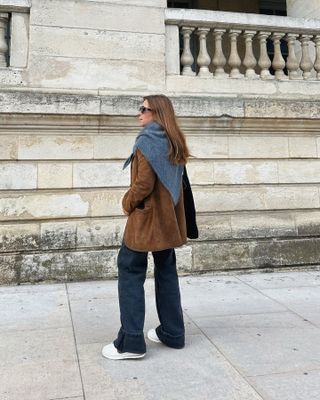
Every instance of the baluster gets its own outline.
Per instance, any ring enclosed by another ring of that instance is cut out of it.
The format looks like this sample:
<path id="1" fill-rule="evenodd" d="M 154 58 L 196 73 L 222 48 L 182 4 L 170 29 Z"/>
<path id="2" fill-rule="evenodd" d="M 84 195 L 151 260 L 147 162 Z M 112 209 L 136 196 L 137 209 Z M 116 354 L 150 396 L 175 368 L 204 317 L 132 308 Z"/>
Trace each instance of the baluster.
<path id="1" fill-rule="evenodd" d="M 0 67 L 7 67 L 6 52 L 7 54 L 8 49 L 8 45 L 5 37 L 8 23 L 8 19 L 9 17 L 8 13 L 0 13 Z"/>
<path id="2" fill-rule="evenodd" d="M 241 65 L 241 60 L 238 53 L 237 44 L 237 39 L 239 35 L 242 31 L 240 30 L 231 29 L 230 31 L 229 29 L 230 45 L 231 45 L 230 50 L 230 55 L 228 61 L 228 63 L 231 68 L 230 77 L 235 78 L 241 78 L 243 74 L 240 74 L 239 68 Z"/>
<path id="3" fill-rule="evenodd" d="M 279 80 L 283 80 L 287 78 L 284 73 L 283 69 L 285 68 L 286 64 L 281 52 L 280 41 L 281 39 L 284 35 L 284 33 L 274 33 L 271 37 L 274 47 L 274 57 L 272 62 L 272 66 L 275 71 L 275 77 Z"/>
<path id="4" fill-rule="evenodd" d="M 253 53 L 252 42 L 254 37 L 256 33 L 256 31 L 245 30 L 243 35 L 245 39 L 245 56 L 243 62 L 243 63 L 246 68 L 245 76 L 248 78 L 255 79 L 257 78 L 257 74 L 256 74 L 254 69 L 255 69 L 257 63 Z"/>
<path id="5" fill-rule="evenodd" d="M 267 49 L 267 39 L 271 34 L 271 32 L 260 32 L 259 31 L 258 38 L 260 42 L 260 56 L 258 61 L 258 65 L 261 69 L 260 75 L 262 80 L 263 79 L 273 79 L 275 78 L 271 75 L 269 70 L 271 66 L 271 61 L 268 54 Z"/>
<path id="6" fill-rule="evenodd" d="M 316 48 L 316 61 L 315 59 L 314 69 L 316 70 L 317 74 L 317 78 L 319 81 L 320 77 L 320 35 L 315 35 L 317 36 L 314 36 L 313 40 L 315 44 Z"/>
<path id="7" fill-rule="evenodd" d="M 226 74 L 224 71 L 224 67 L 226 63 L 226 58 L 224 55 L 222 47 L 222 38 L 223 34 L 227 31 L 224 29 L 214 29 L 213 35 L 215 40 L 215 53 L 212 62 L 215 68 L 214 75 L 216 78 L 220 78 L 226 76 Z"/>
<path id="8" fill-rule="evenodd" d="M 192 27 L 182 27 L 181 32 L 182 30 L 183 40 L 183 51 L 181 57 L 181 63 L 183 67 L 182 74 L 183 75 L 192 76 L 196 75 L 195 74 L 191 67 L 194 61 L 194 58 L 191 52 L 190 45 L 190 38 L 191 34 L 194 30 L 194 28 Z"/>
<path id="9" fill-rule="evenodd" d="M 295 45 L 296 39 L 298 35 L 292 34 L 287 34 L 285 38 L 288 44 L 288 56 L 286 66 L 288 70 L 289 76 L 291 80 L 299 79 L 298 69 L 299 67 L 299 63 L 297 59 L 297 57 L 295 53 Z"/>
<path id="10" fill-rule="evenodd" d="M 302 55 L 300 65 L 301 70 L 302 69 L 303 73 L 303 77 L 305 80 L 309 79 L 311 75 L 311 71 L 313 68 L 313 64 L 310 58 L 309 49 L 309 43 L 312 36 L 308 35 L 301 35 L 299 39 L 301 43 L 302 49 Z"/>
<path id="11" fill-rule="evenodd" d="M 199 54 L 197 58 L 197 62 L 199 67 L 200 67 L 198 76 L 203 77 L 209 77 L 212 75 L 211 74 L 208 67 L 210 65 L 211 59 L 208 53 L 207 49 L 207 45 L 206 41 L 207 35 L 210 30 L 209 28 L 198 28 L 197 30 L 197 34 L 199 37 Z"/>

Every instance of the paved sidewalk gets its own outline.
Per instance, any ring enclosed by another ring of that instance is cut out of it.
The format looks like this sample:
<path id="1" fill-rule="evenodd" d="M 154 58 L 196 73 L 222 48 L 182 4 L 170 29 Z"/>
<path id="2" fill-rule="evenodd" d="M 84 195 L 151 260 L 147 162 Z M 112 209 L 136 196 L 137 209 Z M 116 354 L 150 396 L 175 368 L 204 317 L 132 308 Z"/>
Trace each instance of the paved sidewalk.
<path id="1" fill-rule="evenodd" d="M 187 334 L 186 347 L 182 350 L 176 350 L 151 342 L 147 342 L 148 350 L 145 359 L 137 360 L 114 361 L 101 358 L 101 347 L 115 338 L 119 323 L 116 281 L 107 281 L 44 285 L 29 285 L 17 287 L 0 287 L 0 400 L 46 400 L 50 399 L 103 400 L 125 399 L 130 400 L 259 400 L 320 400 L 320 271 L 314 270 L 297 272 L 262 273 L 185 277 L 180 279 Z M 157 320 L 153 294 L 153 280 L 148 279 L 146 283 L 147 312 L 145 330 L 157 325 Z"/>

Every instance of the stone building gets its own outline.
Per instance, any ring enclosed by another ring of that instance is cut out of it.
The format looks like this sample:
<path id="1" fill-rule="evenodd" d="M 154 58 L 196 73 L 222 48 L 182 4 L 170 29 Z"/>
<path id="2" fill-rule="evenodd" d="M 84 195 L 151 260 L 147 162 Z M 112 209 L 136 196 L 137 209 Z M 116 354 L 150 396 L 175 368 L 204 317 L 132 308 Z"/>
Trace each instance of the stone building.
<path id="1" fill-rule="evenodd" d="M 63 280 L 111 277 L 116 275 L 116 258 L 125 220 L 121 212 L 120 200 L 129 182 L 128 172 L 122 172 L 122 161 L 128 156 L 139 128 L 135 116 L 144 94 L 165 93 L 172 99 L 193 155 L 188 167 L 197 206 L 200 238 L 178 250 L 180 271 L 189 273 L 224 269 L 285 267 L 320 264 L 320 5 L 318 0 L 255 0 L 199 1 L 129 0 L 0 0 L 0 283 L 16 283 L 52 279 Z"/>

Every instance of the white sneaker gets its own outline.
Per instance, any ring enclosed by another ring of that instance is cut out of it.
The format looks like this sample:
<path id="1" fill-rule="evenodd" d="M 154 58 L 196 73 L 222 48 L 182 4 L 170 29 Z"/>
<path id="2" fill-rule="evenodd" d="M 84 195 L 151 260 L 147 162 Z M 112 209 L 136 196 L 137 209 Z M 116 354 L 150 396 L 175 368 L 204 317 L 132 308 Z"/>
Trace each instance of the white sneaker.
<path id="1" fill-rule="evenodd" d="M 148 339 L 152 341 L 157 343 L 161 343 L 161 341 L 158 336 L 155 329 L 150 329 L 147 333 L 147 335 Z"/>
<path id="2" fill-rule="evenodd" d="M 103 347 L 102 351 L 102 355 L 107 358 L 110 359 L 115 360 L 130 359 L 134 359 L 143 358 L 145 355 L 145 353 L 140 354 L 127 352 L 119 353 L 117 349 L 112 342 L 109 344 Z"/>

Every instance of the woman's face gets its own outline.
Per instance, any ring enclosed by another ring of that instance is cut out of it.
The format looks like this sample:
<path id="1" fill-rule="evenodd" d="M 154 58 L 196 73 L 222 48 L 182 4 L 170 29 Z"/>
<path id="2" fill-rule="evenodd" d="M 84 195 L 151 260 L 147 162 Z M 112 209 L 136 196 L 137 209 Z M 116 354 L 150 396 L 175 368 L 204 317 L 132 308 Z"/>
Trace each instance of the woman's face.
<path id="1" fill-rule="evenodd" d="M 143 105 L 139 110 L 138 117 L 140 125 L 141 126 L 143 127 L 153 121 L 153 117 L 152 112 L 149 105 L 148 100 L 144 100 Z"/>

